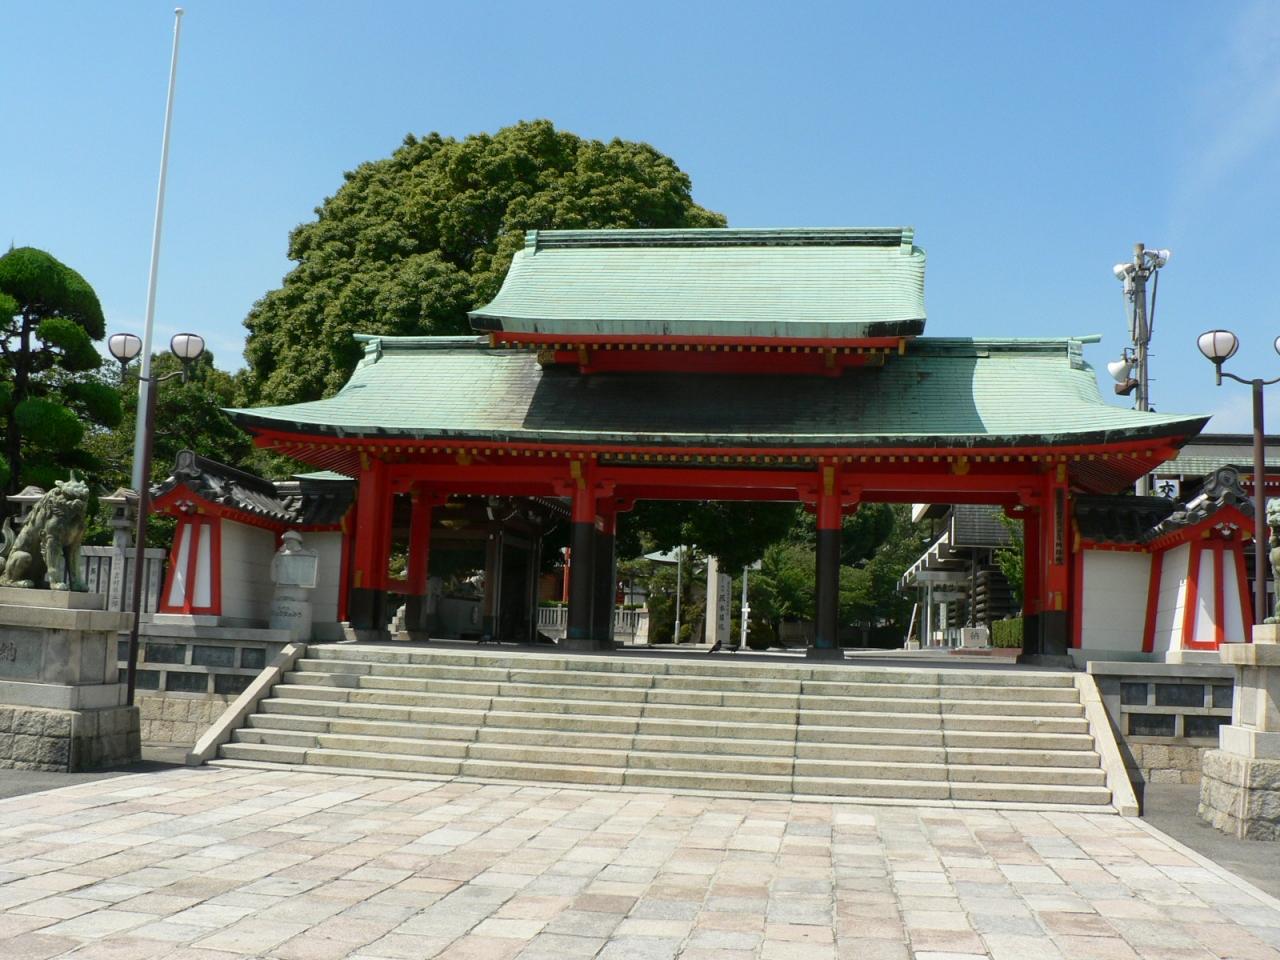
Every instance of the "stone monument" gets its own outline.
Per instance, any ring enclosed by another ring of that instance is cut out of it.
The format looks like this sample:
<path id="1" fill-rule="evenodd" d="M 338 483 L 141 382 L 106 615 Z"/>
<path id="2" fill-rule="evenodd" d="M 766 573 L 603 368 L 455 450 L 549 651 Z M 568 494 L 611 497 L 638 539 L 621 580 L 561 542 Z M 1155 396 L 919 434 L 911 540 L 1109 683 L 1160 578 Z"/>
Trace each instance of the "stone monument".
<path id="1" fill-rule="evenodd" d="M 1244 839 L 1280 840 L 1280 626 L 1274 616 L 1253 627 L 1252 643 L 1223 644 L 1219 652 L 1223 663 L 1236 667 L 1232 723 L 1219 729 L 1220 749 L 1206 752 L 1203 763 L 1199 815 L 1219 829 Z M 1270 542 L 1273 573 L 1280 564 L 1280 500 L 1270 500 L 1266 512 L 1272 531 Z"/>
<path id="2" fill-rule="evenodd" d="M 6 521 L 0 566 L 0 768 L 77 772 L 140 760 L 139 718 L 136 708 L 125 705 L 126 687 L 119 681 L 116 655 L 119 632 L 127 629 L 132 615 L 106 611 L 104 595 L 85 593 L 79 579 L 79 546 L 83 531 L 88 488 L 75 478 L 58 484 L 35 504 L 16 535 Z"/>

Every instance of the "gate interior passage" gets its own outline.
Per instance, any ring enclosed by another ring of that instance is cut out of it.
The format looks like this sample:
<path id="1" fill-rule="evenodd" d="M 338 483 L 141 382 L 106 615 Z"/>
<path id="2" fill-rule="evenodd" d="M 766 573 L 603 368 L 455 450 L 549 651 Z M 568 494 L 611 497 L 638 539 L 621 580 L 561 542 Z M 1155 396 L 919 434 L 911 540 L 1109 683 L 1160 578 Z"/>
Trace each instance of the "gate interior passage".
<path id="1" fill-rule="evenodd" d="M 616 519 L 640 500 L 767 500 L 801 502 L 817 515 L 815 656 L 836 656 L 840 520 L 864 501 L 994 503 L 1025 522 L 1027 652 L 1062 655 L 1072 634 L 1073 554 L 1071 499 L 1076 494 L 1114 494 L 1132 485 L 1202 429 L 1207 418 L 1135 412 L 1105 404 L 1081 348 L 1093 338 L 1035 339 L 925 338 L 924 257 L 909 229 L 531 231 L 494 300 L 469 315 L 479 337 L 363 337 L 365 354 L 345 388 L 332 398 L 293 405 L 231 411 L 261 446 L 358 480 L 341 613 L 358 630 L 382 625 L 395 495 L 411 496 L 408 593 L 425 594 L 432 510 L 452 494 L 565 498 L 571 506 L 573 564 L 565 645 L 579 650 L 611 647 L 608 616 L 592 615 L 610 604 Z"/>

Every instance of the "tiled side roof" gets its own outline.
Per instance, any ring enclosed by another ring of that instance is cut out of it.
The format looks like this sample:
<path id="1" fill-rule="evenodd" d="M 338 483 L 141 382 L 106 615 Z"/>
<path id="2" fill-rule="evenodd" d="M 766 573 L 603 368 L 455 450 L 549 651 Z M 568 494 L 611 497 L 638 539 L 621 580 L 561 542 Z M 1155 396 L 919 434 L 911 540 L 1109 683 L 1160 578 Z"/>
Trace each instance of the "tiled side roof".
<path id="1" fill-rule="evenodd" d="M 1204 477 L 1225 466 L 1233 466 L 1249 474 L 1253 473 L 1253 465 L 1250 457 L 1179 456 L 1157 467 L 1156 474 L 1162 477 Z M 1267 473 L 1280 473 L 1280 457 L 1272 455 L 1266 457 L 1264 462 Z"/>
<path id="2" fill-rule="evenodd" d="M 542 368 L 529 351 L 491 349 L 476 341 L 374 338 L 348 384 L 332 398 L 287 406 L 228 411 L 245 427 L 344 436 L 489 439 L 499 442 L 550 442 L 630 445 L 899 447 L 1042 446 L 1188 436 L 1201 430 L 1205 418 L 1139 412 L 1105 404 L 1077 340 L 1006 340 L 920 339 L 910 342 L 905 355 L 888 357 L 883 367 L 852 368 L 839 377 L 609 373 L 584 375 L 562 368 Z"/>
<path id="3" fill-rule="evenodd" d="M 354 480 L 335 474 L 336 479 L 301 478 L 277 484 L 185 449 L 179 453 L 172 475 L 153 490 L 153 497 L 159 497 L 180 484 L 185 484 L 207 500 L 285 525 L 326 526 L 340 522 L 354 496 Z"/>
<path id="4" fill-rule="evenodd" d="M 1084 539 L 1098 543 L 1129 544 L 1143 544 L 1198 524 L 1229 505 L 1249 517 L 1253 515 L 1252 505 L 1241 488 L 1239 474 L 1233 467 L 1220 467 L 1207 476 L 1203 492 L 1185 504 L 1161 497 L 1143 497 L 1124 495 L 1079 495 L 1073 498 L 1074 517 L 1080 534 Z"/>
<path id="5" fill-rule="evenodd" d="M 915 335 L 924 331 L 924 252 L 913 245 L 911 229 L 866 229 L 533 231 L 515 258 L 496 298 L 470 314 L 475 329 L 570 335 L 596 335 L 809 338 L 860 338 Z"/>

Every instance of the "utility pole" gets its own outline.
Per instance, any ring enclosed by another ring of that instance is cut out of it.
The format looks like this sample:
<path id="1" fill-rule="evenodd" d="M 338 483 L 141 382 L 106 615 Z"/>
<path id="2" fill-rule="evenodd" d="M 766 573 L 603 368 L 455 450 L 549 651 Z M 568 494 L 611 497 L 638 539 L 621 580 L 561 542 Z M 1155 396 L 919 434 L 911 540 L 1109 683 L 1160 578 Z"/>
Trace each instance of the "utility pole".
<path id="1" fill-rule="evenodd" d="M 1116 392 L 1120 395 L 1135 394 L 1135 409 L 1145 412 L 1150 410 L 1149 349 L 1154 326 L 1156 296 L 1158 289 L 1158 272 L 1171 258 L 1169 249 L 1147 250 L 1143 243 L 1135 243 L 1132 262 L 1115 264 L 1113 274 L 1123 282 L 1133 350 L 1132 356 L 1127 349 L 1120 361 L 1107 366 L 1117 381 Z M 1146 474 L 1138 481 L 1137 494 L 1145 496 L 1150 494 L 1150 475 Z M 1147 280 L 1153 278 L 1150 308 L 1147 299 Z"/>

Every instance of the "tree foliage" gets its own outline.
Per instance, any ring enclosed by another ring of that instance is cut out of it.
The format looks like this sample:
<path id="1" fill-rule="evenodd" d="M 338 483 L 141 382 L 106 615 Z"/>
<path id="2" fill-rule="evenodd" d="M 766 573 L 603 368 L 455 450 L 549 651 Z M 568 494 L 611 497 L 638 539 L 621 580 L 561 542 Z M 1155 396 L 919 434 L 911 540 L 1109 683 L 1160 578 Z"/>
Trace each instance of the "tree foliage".
<path id="1" fill-rule="evenodd" d="M 1010 588 L 1016 608 L 1021 607 L 1023 600 L 1025 576 L 1025 561 L 1024 530 L 1022 522 L 1009 517 L 1002 512 L 998 514 L 998 518 L 1008 533 L 1011 545 L 996 549 L 993 557 Z"/>
<path id="2" fill-rule="evenodd" d="M 235 466 L 243 466 L 253 453 L 251 440 L 221 409 L 233 404 L 236 393 L 235 382 L 230 374 L 216 367 L 214 355 L 207 351 L 190 365 L 187 381 L 177 377 L 157 384 L 151 482 L 161 482 L 171 473 L 178 451 L 190 449 L 203 456 Z M 136 363 L 114 387 L 116 397 L 123 397 L 123 418 L 119 428 L 90 437 L 85 444 L 103 464 L 105 483 L 129 486 L 132 469 L 132 455 L 138 396 L 137 369 Z M 151 370 L 155 378 L 181 371 L 181 362 L 169 352 L 153 354 Z"/>
<path id="3" fill-rule="evenodd" d="M 104 336 L 105 320 L 96 294 L 82 276 L 44 251 L 26 247 L 12 249 L 0 258 L 0 432 L 3 436 L 3 457 L 0 461 L 0 487 L 10 493 L 29 483 L 48 488 L 72 469 L 93 472 L 101 465 L 80 446 L 86 430 L 118 426 L 122 410 L 95 374 L 102 362 L 93 344 Z"/>
<path id="4" fill-rule="evenodd" d="M 724 218 L 693 203 L 689 177 L 670 159 L 649 145 L 615 139 L 607 143 L 574 136 L 541 119 L 458 140 L 434 133 L 421 138 L 409 136 L 389 158 L 366 163 L 346 175 L 342 187 L 316 210 L 317 219 L 292 231 L 288 256 L 297 263 L 279 288 L 264 295 L 244 321 L 249 331 L 242 401 L 249 403 L 293 403 L 333 394 L 346 382 L 360 354 L 353 332 L 395 335 L 469 333 L 466 311 L 494 296 L 526 229 L 722 226 Z"/>

